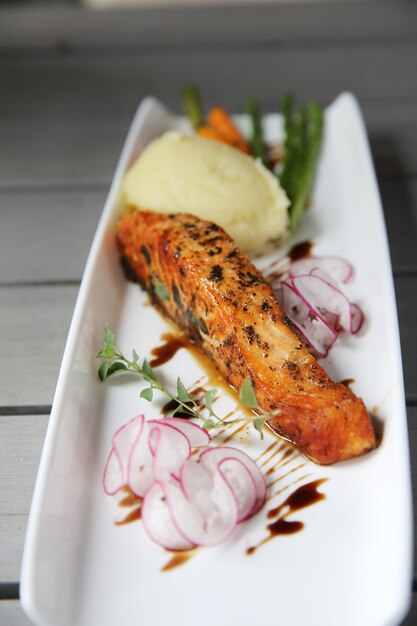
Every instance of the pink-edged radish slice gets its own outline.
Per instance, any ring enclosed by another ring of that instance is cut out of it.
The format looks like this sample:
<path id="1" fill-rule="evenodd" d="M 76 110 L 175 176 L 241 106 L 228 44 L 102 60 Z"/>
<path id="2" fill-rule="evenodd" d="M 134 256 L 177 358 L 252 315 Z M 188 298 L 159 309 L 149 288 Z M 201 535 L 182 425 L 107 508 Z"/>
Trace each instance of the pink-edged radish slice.
<path id="1" fill-rule="evenodd" d="M 149 420 L 148 423 L 150 429 L 149 446 L 153 455 L 152 472 L 154 480 L 161 481 L 167 480 L 172 476 L 178 476 L 182 465 L 191 455 L 191 447 L 188 438 L 179 430 L 175 427 L 168 424 L 164 424 L 161 420 Z"/>
<path id="2" fill-rule="evenodd" d="M 145 421 L 140 434 L 136 439 L 131 449 L 127 463 L 127 483 L 133 493 L 140 497 L 143 497 L 154 480 L 152 469 L 153 457 L 150 450 L 148 441 L 149 439 L 149 430 L 148 423 Z"/>
<path id="3" fill-rule="evenodd" d="M 325 357 L 337 338 L 341 329 L 354 334 L 362 327 L 364 316 L 360 308 L 350 301 L 333 278 L 321 270 L 314 268 L 307 274 L 284 279 L 281 284 L 283 303 L 283 309 L 296 327 L 300 334 L 318 356 Z"/>
<path id="4" fill-rule="evenodd" d="M 315 354 L 319 357 L 325 357 L 335 342 L 338 336 L 338 332 L 320 316 L 314 316 L 313 316 L 306 319 L 302 325 L 298 325 L 295 321 L 294 323 L 299 333 L 305 341 L 312 349 Z"/>
<path id="5" fill-rule="evenodd" d="M 207 494 L 207 499 L 203 511 L 188 499 L 180 485 L 170 482 L 164 483 L 164 489 L 174 525 L 187 542 L 200 546 L 215 546 L 227 540 L 233 532 L 237 523 L 238 515 L 238 507 L 236 499 L 222 473 L 219 467 L 213 478 L 212 489 Z"/>
<path id="6" fill-rule="evenodd" d="M 253 507 L 249 515 L 251 516 L 258 512 L 265 502 L 267 490 L 265 480 L 263 475 L 255 461 L 245 453 L 235 448 L 227 446 L 223 446 L 208 449 L 200 454 L 200 463 L 212 474 L 222 461 L 230 459 L 235 459 L 241 462 L 246 468 L 252 476 L 256 490 L 256 499 Z"/>
<path id="7" fill-rule="evenodd" d="M 143 415 L 139 415 L 129 421 L 117 430 L 113 436 L 112 440 L 113 448 L 119 460 L 122 471 L 122 480 L 125 485 L 127 482 L 127 468 L 129 455 L 136 439 L 140 436 L 145 420 Z"/>
<path id="8" fill-rule="evenodd" d="M 141 435 L 145 421 L 143 414 L 132 419 L 117 430 L 113 436 L 112 441 L 113 445 L 107 461 L 103 475 L 103 487 L 106 494 L 113 495 L 118 492 L 121 487 L 129 483 L 128 468 L 130 455 L 133 447 L 136 441 Z"/>
<path id="9" fill-rule="evenodd" d="M 351 303 L 351 333 L 356 334 L 360 331 L 363 325 L 365 317 L 363 312 L 361 308 L 355 303 Z"/>
<path id="10" fill-rule="evenodd" d="M 322 315 L 312 307 L 304 296 L 294 285 L 294 280 L 286 279 L 282 284 L 282 289 L 284 306 L 284 310 L 294 325 L 301 336 L 312 349 L 317 356 L 322 357 L 326 356 L 328 352 L 338 337 L 338 333 L 334 327 L 326 321 Z"/>
<path id="11" fill-rule="evenodd" d="M 254 478 L 247 468 L 240 459 L 232 458 L 227 458 L 220 462 L 219 466 L 225 478 L 233 492 L 237 501 L 238 507 L 238 518 L 237 522 L 240 523 L 246 520 L 252 516 L 254 511 L 257 506 L 258 494 Z"/>
<path id="12" fill-rule="evenodd" d="M 294 261 L 290 264 L 288 272 L 291 277 L 309 273 L 316 268 L 325 272 L 338 282 L 346 284 L 353 278 L 353 267 L 350 262 L 343 258 L 335 256 L 311 256 Z"/>
<path id="13" fill-rule="evenodd" d="M 107 460 L 103 475 L 103 489 L 107 495 L 114 495 L 121 489 L 124 484 L 123 479 L 123 473 L 121 465 L 119 459 L 116 454 L 114 448 L 112 448 Z"/>
<path id="14" fill-rule="evenodd" d="M 190 457 L 183 465 L 181 469 L 179 478 L 182 489 L 187 499 L 196 506 L 204 513 L 205 506 L 209 505 L 207 495 L 211 490 L 213 486 L 213 476 L 200 464 Z"/>
<path id="15" fill-rule="evenodd" d="M 178 429 L 188 438 L 189 442 L 192 447 L 202 447 L 208 445 L 211 441 L 211 437 L 208 432 L 200 426 L 188 420 L 181 418 L 169 417 L 165 417 L 159 422 L 166 423 Z"/>
<path id="16" fill-rule="evenodd" d="M 255 507 L 257 499 L 257 491 L 254 479 L 249 471 L 243 463 L 235 458 L 226 458 L 219 461 L 217 468 L 210 466 L 210 471 L 201 464 L 191 459 L 185 462 L 181 469 L 180 480 L 182 488 L 186 497 L 204 513 L 209 513 L 209 509 L 210 505 L 207 495 L 212 488 L 214 479 L 211 473 L 212 470 L 221 471 L 224 478 L 234 494 L 238 508 L 238 513 L 237 524 L 251 516 L 251 512 Z"/>
<path id="17" fill-rule="evenodd" d="M 339 327 L 353 334 L 352 320 L 356 312 L 352 312 L 352 304 L 334 280 L 329 276 L 320 270 L 314 269 L 309 275 L 295 277 L 293 280 L 293 285 L 311 305 L 317 311 L 319 311 L 324 318 L 329 321 L 328 315 L 332 315 L 337 317 Z M 360 308 L 355 305 L 356 309 Z"/>
<path id="18" fill-rule="evenodd" d="M 294 287 L 292 279 L 284 279 L 281 284 L 282 307 L 286 314 L 292 321 L 301 326 L 309 316 L 311 309 L 310 305 L 306 301 Z"/>
<path id="19" fill-rule="evenodd" d="M 325 301 L 320 303 L 320 308 L 327 313 L 332 313 L 338 317 L 340 326 L 346 331 L 351 332 L 351 302 L 339 285 L 330 275 L 319 269 L 316 268 L 311 271 L 309 275 L 321 281 L 321 285 L 317 282 L 315 286 L 315 292 L 320 294 L 321 298 L 329 297 L 329 302 Z"/>
<path id="20" fill-rule="evenodd" d="M 317 275 L 314 273 L 295 277 L 292 282 L 295 289 L 300 293 L 304 300 L 310 304 L 311 308 L 325 319 L 326 312 L 336 316 L 338 320 L 338 324 L 342 329 L 350 331 L 350 302 L 346 296 L 337 288 L 321 275 Z"/>
<path id="21" fill-rule="evenodd" d="M 178 449 L 179 453 L 185 458 L 189 457 L 191 453 L 191 443 L 188 436 L 175 424 L 169 422 L 166 418 L 163 418 L 158 420 L 154 419 L 147 421 L 151 434 L 155 429 L 165 433 L 166 435 Z"/>
<path id="22" fill-rule="evenodd" d="M 150 538 L 152 540 L 162 547 L 169 550 L 186 550 L 195 547 L 195 545 L 185 540 L 183 536 L 177 530 L 173 522 L 163 485 L 157 482 L 155 482 L 146 493 L 141 506 L 141 517 L 145 531 Z"/>

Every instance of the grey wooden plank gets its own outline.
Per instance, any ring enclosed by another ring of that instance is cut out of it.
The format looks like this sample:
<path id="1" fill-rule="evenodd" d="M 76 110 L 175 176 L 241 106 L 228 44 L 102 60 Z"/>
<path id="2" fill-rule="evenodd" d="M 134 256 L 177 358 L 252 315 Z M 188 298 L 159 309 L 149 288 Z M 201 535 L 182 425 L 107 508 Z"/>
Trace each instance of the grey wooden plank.
<path id="1" fill-rule="evenodd" d="M 13 516 L 20 515 L 27 515 L 31 498 L 42 446 L 49 417 L 48 415 L 26 415 L 22 416 L 0 416 L 0 439 L 2 443 L 2 452 L 0 458 L 0 514 Z M 0 564 L 1 569 L 0 580 L 5 580 L 4 576 L 3 565 Z M 15 580 L 14 576 L 8 580 Z"/>
<path id="2" fill-rule="evenodd" d="M 416 35 L 417 13 L 415 5 L 409 2 L 393 2 L 364 2 L 323 2 L 316 4 L 294 3 L 277 6 L 263 6 L 259 3 L 236 6 L 206 6 L 172 7 L 120 10 L 115 9 L 97 13 L 74 7 L 51 7 L 7 8 L 3 9 L 0 24 L 0 41 L 3 48 L 43 48 L 59 47 L 65 51 L 65 46 L 90 48 L 154 46 L 156 41 L 161 45 L 194 46 L 245 43 L 270 43 L 291 46 L 338 44 L 342 41 L 366 41 L 367 46 L 381 40 L 412 38 Z"/>
<path id="3" fill-rule="evenodd" d="M 417 407 L 410 407 L 407 411 L 408 420 L 409 440 L 410 451 L 411 471 L 413 498 L 414 535 L 414 537 L 417 537 Z M 414 626 L 417 622 L 417 593 L 414 593 L 412 599 L 410 611 L 401 626 Z M 417 544 L 414 540 L 414 578 L 416 581 L 417 557 Z"/>
<path id="4" fill-rule="evenodd" d="M 53 188 L 71 185 L 79 187 L 89 186 L 92 181 L 94 185 L 109 186 L 135 107 L 129 113 L 121 114 L 107 110 L 107 120 L 94 115 L 91 109 L 79 118 L 74 119 L 70 113 L 66 112 L 53 113 L 49 119 L 37 119 L 36 125 L 30 122 L 31 113 L 9 115 L 0 113 L 0 135 L 6 148 L 0 151 L 0 189 L 8 188 L 47 187 Z M 69 100 L 75 97 L 68 93 Z M 32 146 L 30 153 L 27 146 Z"/>
<path id="5" fill-rule="evenodd" d="M 371 147 L 376 169 L 381 176 L 387 177 L 401 175 L 417 175 L 417 128 L 416 103 L 412 101 L 397 102 L 392 106 L 388 106 L 386 102 L 371 102 L 359 99 L 359 103 L 362 109 Z"/>
<path id="6" fill-rule="evenodd" d="M 417 537 L 417 407 L 408 407 L 407 411 L 410 453 L 411 473 L 413 500 L 413 518 L 414 536 Z M 415 577 L 416 579 L 417 563 L 417 542 L 414 542 L 414 569 Z M 417 617 L 417 605 L 414 604 L 412 613 Z"/>
<path id="7" fill-rule="evenodd" d="M 401 626 L 415 626 L 417 623 L 417 595 L 415 592 L 412 597 L 412 602 L 410 610 L 407 616 L 403 622 L 402 622 Z"/>
<path id="8" fill-rule="evenodd" d="M 0 583 L 18 581 L 20 575 L 21 559 L 28 514 L 35 480 L 48 420 L 48 416 L 28 415 L 24 416 L 0 416 L 0 438 L 1 444 L 0 467 Z"/>
<path id="9" fill-rule="evenodd" d="M 5 600 L 0 602 L 0 626 L 31 626 L 32 622 L 26 616 L 18 600 Z"/>
<path id="10" fill-rule="evenodd" d="M 37 281 L 80 281 L 91 242 L 104 205 L 107 189 L 100 188 L 92 190 L 73 190 L 9 193 L 0 193 L 0 284 Z"/>
<path id="11" fill-rule="evenodd" d="M 2 373 L 0 380 L 0 401 L 2 406 L 25 405 L 51 405 L 60 364 L 78 289 L 73 286 L 57 287 L 26 287 L 0 288 L 0 343 L 2 347 L 0 357 L 0 369 Z"/>
<path id="12" fill-rule="evenodd" d="M 183 84 L 198 81 L 210 105 L 220 96 L 228 104 L 237 104 L 243 109 L 246 97 L 253 96 L 273 108 L 283 91 L 290 90 L 304 98 L 314 95 L 326 103 L 346 88 L 352 90 L 363 100 L 385 99 L 392 102 L 417 97 L 417 85 L 413 78 L 413 64 L 417 56 L 417 40 L 396 43 L 387 42 L 377 48 L 357 46 L 335 47 L 330 51 L 315 47 L 309 50 L 247 48 L 220 50 L 174 51 L 161 49 L 157 46 L 141 54 L 128 49 L 117 53 L 113 51 L 73 52 L 63 55 L 52 52 L 39 56 L 31 54 L 17 59 L 6 55 L 0 59 L 0 71 L 4 86 L 0 111 L 38 109 L 40 116 L 49 116 L 50 110 L 63 106 L 75 116 L 83 102 L 88 101 L 90 112 L 100 116 L 101 107 L 128 101 L 133 105 L 141 94 L 152 93 L 179 109 L 179 94 Z"/>
<path id="13" fill-rule="evenodd" d="M 0 591 L 2 582 L 8 583 L 19 580 L 24 543 L 29 511 L 24 514 L 19 514 L 13 515 L 4 513 L 0 513 L 0 556 L 1 560 L 0 569 Z M 30 505 L 30 498 L 27 502 L 28 510 Z M 37 471 L 35 466 L 34 471 Z"/>
<path id="14" fill-rule="evenodd" d="M 415 536 L 417 539 L 417 406 L 407 408 L 410 453 L 412 485 L 413 491 L 413 507 Z M 417 541 L 415 541 L 414 550 L 414 571 L 417 572 Z"/>
<path id="15" fill-rule="evenodd" d="M 395 276 L 395 287 L 398 312 L 404 375 L 404 379 L 406 394 L 409 400 L 417 401 L 417 371 L 415 365 L 417 358 L 417 338 L 416 311 L 417 276 L 413 275 L 407 276 Z"/>
<path id="16" fill-rule="evenodd" d="M 274 111 L 283 92 L 291 88 L 303 102 L 314 95 L 326 106 L 341 90 L 351 89 L 357 95 L 363 107 L 377 169 L 381 174 L 417 173 L 417 120 L 415 113 L 417 98 L 417 84 L 412 75 L 412 68 L 417 60 L 417 44 L 384 48 L 382 57 L 379 52 L 356 49 L 348 53 L 340 49 L 328 55 L 319 50 L 306 55 L 298 51 L 283 52 L 227 53 L 220 63 L 219 54 L 173 55 L 165 54 L 152 58 L 142 55 L 85 58 L 77 56 L 62 59 L 57 55 L 50 55 L 43 61 L 28 59 L 0 64 L 0 77 L 4 86 L 0 103 L 0 132 L 3 148 L 0 152 L 0 186 L 107 183 L 111 177 L 130 122 L 140 100 L 152 93 L 177 112 L 181 111 L 180 94 L 181 86 L 201 76 L 201 67 L 205 67 L 200 86 L 207 106 L 220 103 L 232 111 L 242 111 L 248 95 L 257 95 L 264 111 Z M 247 70 L 239 74 L 239 81 L 231 80 L 240 66 Z M 276 79 L 285 75 L 285 82 Z"/>
<path id="17" fill-rule="evenodd" d="M 401 179 L 381 180 L 379 184 L 382 203 L 384 208 L 384 212 L 390 247 L 392 264 L 395 273 L 417 272 L 417 178 L 412 179 Z"/>
<path id="18" fill-rule="evenodd" d="M 97 119 L 87 111 L 75 120 L 65 112 L 55 112 L 49 120 L 38 121 L 36 125 L 30 124 L 24 116 L 19 117 L 6 115 L 0 116 L 0 134 L 7 149 L 0 151 L 0 189 L 60 187 L 69 185 L 77 187 L 109 185 L 130 123 L 140 99 L 139 97 L 130 111 L 112 113 L 110 107 L 103 115 L 103 119 Z M 417 118 L 401 119 L 401 113 L 396 114 L 396 108 L 388 109 L 375 122 L 372 110 L 365 106 L 364 113 L 376 169 L 380 177 L 413 176 L 417 174 Z M 37 153 L 36 161 L 28 151 L 27 145 L 33 145 Z M 236 107 L 235 111 L 241 111 L 241 107 Z M 264 111 L 271 110 L 266 105 Z"/>

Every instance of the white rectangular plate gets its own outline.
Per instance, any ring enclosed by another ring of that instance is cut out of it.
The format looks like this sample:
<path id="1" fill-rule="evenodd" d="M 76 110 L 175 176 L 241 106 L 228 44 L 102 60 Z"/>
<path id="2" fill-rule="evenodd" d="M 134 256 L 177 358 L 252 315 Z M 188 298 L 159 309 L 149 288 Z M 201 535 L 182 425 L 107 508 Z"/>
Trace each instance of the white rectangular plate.
<path id="1" fill-rule="evenodd" d="M 32 504 L 23 562 L 21 590 L 23 608 L 38 626 L 137 625 L 212 626 L 216 624 L 308 626 L 396 626 L 409 607 L 412 562 L 411 501 L 407 432 L 397 319 L 390 263 L 382 212 L 363 123 L 354 96 L 344 93 L 327 109 L 325 140 L 311 207 L 296 240 L 313 239 L 316 254 L 335 254 L 349 258 L 356 270 L 355 280 L 347 287 L 349 296 L 364 308 L 367 322 L 358 337 L 339 339 L 324 364 L 335 380 L 354 379 L 353 389 L 378 416 L 384 429 L 380 448 L 360 459 L 329 467 L 317 467 L 294 452 L 284 458 L 284 450 L 275 456 L 276 470 L 268 475 L 271 498 L 262 512 L 239 528 L 232 539 L 219 547 L 199 550 L 185 565 L 162 573 L 170 555 L 146 538 L 140 521 L 116 527 L 115 520 L 126 513 L 102 492 L 101 478 L 114 430 L 140 412 L 159 418 L 160 405 L 139 398 L 140 381 L 99 383 L 96 375 L 104 323 L 109 322 L 126 354 L 134 347 L 142 357 L 149 356 L 167 326 L 137 286 L 127 283 L 120 269 L 114 239 L 116 219 L 121 209 L 120 184 L 125 169 L 150 140 L 169 129 L 187 128 L 184 119 L 173 116 L 151 97 L 142 103 L 130 129 L 90 253 L 66 346 Z M 266 511 L 284 501 L 299 485 L 322 478 L 328 479 L 319 486 L 326 499 L 287 517 L 305 524 L 301 533 L 275 537 L 248 557 L 246 550 L 266 537 Z M 185 349 L 159 370 L 172 386 L 179 372 L 188 386 L 205 374 Z M 274 440 L 268 433 L 263 442 L 248 429 L 232 440 L 255 458 Z M 280 117 L 266 116 L 265 125 L 269 137 L 281 137 Z M 226 393 L 217 406 L 220 413 L 234 405 Z"/>

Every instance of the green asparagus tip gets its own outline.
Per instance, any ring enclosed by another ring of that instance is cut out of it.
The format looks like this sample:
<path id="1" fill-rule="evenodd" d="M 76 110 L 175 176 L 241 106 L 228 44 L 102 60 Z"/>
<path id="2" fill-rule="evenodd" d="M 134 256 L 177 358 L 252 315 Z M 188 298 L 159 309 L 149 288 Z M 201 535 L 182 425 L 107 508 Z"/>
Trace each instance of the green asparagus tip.
<path id="1" fill-rule="evenodd" d="M 291 204 L 289 209 L 290 229 L 293 234 L 299 227 L 310 196 L 322 142 L 324 120 L 322 108 L 316 101 L 310 101 L 306 107 L 293 113 L 293 99 L 289 93 L 281 100 L 280 109 L 284 119 L 285 142 L 284 149 L 285 153 L 283 169 L 280 177 L 280 181 L 287 194 Z"/>
<path id="2" fill-rule="evenodd" d="M 196 129 L 204 124 L 204 116 L 199 89 L 194 83 L 183 88 L 182 93 L 182 99 L 184 108 L 187 116 L 193 128 Z"/>
<path id="3" fill-rule="evenodd" d="M 270 165 L 264 140 L 262 126 L 258 103 L 253 98 L 249 98 L 246 103 L 246 112 L 250 119 L 252 131 L 250 143 L 252 152 L 254 157 L 261 160 L 262 164 L 269 169 Z"/>

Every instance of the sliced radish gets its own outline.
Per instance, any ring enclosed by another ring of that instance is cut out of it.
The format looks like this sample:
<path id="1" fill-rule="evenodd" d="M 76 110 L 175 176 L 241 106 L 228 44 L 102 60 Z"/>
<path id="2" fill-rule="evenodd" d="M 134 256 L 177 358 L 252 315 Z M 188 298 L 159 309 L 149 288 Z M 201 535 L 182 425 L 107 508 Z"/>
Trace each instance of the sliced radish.
<path id="1" fill-rule="evenodd" d="M 184 538 L 178 531 L 173 523 L 171 513 L 167 503 L 167 498 L 162 484 L 155 482 L 147 492 L 143 500 L 141 508 L 141 517 L 145 531 L 151 539 L 162 547 L 169 550 L 186 550 L 195 547 L 195 545 L 185 540 Z"/>
<path id="2" fill-rule="evenodd" d="M 203 429 L 193 423 L 174 418 L 146 421 L 143 416 L 138 416 L 119 429 L 112 439 L 113 446 L 107 461 L 103 477 L 103 486 L 106 493 L 114 494 L 126 483 L 136 495 L 142 497 L 142 518 L 146 533 L 151 539 L 167 549 L 183 550 L 198 546 L 213 546 L 223 542 L 232 534 L 237 524 L 255 514 L 265 501 L 266 489 L 264 478 L 254 461 L 244 453 L 231 447 L 209 448 L 203 451 L 198 462 L 191 458 L 191 447 L 206 446 L 210 441 L 210 435 Z"/>
<path id="3" fill-rule="evenodd" d="M 335 256 L 312 256 L 297 260 L 291 263 L 288 270 L 290 276 L 295 276 L 303 274 L 307 274 L 314 269 L 318 269 L 323 271 L 339 282 L 346 284 L 352 279 L 353 273 L 353 268 L 350 262 L 343 258 Z"/>
<path id="4" fill-rule="evenodd" d="M 180 486 L 170 482 L 163 484 L 172 518 L 176 528 L 186 540 L 199 546 L 212 546 L 220 544 L 230 537 L 234 530 L 238 519 L 238 508 L 236 498 L 220 470 L 214 474 L 211 490 L 207 494 L 207 500 L 203 510 L 189 500 Z"/>
<path id="5" fill-rule="evenodd" d="M 139 415 L 128 422 L 117 430 L 112 439 L 113 448 L 119 460 L 122 472 L 122 479 L 125 485 L 127 482 L 127 468 L 129 455 L 137 437 L 140 436 L 143 426 L 145 420 L 143 415 Z"/>
<path id="6" fill-rule="evenodd" d="M 251 517 L 257 506 L 258 495 L 256 483 L 251 473 L 240 459 L 233 458 L 227 458 L 219 463 L 219 467 L 223 473 L 224 477 L 228 483 L 234 494 L 238 505 L 238 517 L 237 522 L 240 523 Z"/>
<path id="7" fill-rule="evenodd" d="M 166 437 L 171 440 L 178 449 L 181 455 L 187 458 L 191 453 L 191 443 L 188 436 L 174 424 L 167 422 L 169 421 L 165 418 L 158 420 L 149 420 L 147 421 L 151 434 L 155 429 L 165 433 Z"/>
<path id="8" fill-rule="evenodd" d="M 213 476 L 203 467 L 201 463 L 197 463 L 194 459 L 190 458 L 183 465 L 180 472 L 180 480 L 181 486 L 186 497 L 197 506 L 204 510 L 204 507 L 207 502 L 207 493 L 213 488 Z"/>
<path id="9" fill-rule="evenodd" d="M 140 434 L 143 426 L 144 420 L 144 416 L 137 416 L 119 428 L 112 437 L 112 448 L 106 464 L 103 476 L 103 486 L 106 493 L 110 495 L 117 493 L 122 486 L 128 483 L 128 460 L 133 445 Z"/>
<path id="10" fill-rule="evenodd" d="M 360 330 L 365 316 L 359 307 L 351 303 L 338 284 L 330 275 L 315 266 L 308 274 L 291 275 L 281 281 L 281 299 L 283 309 L 306 342 L 318 356 L 325 357 L 337 338 L 341 329 L 354 334 Z"/>
<path id="11" fill-rule="evenodd" d="M 191 447 L 188 438 L 179 430 L 175 427 L 157 420 L 149 420 L 148 425 L 151 430 L 150 437 L 150 448 L 153 455 L 152 472 L 155 480 L 163 481 L 169 479 L 171 475 L 178 476 L 180 472 L 181 467 L 185 460 L 189 458 L 191 454 Z"/>
<path id="12" fill-rule="evenodd" d="M 282 299 L 282 306 L 286 314 L 292 321 L 301 326 L 305 321 L 310 313 L 311 307 L 294 286 L 293 280 L 288 278 L 282 281 L 281 285 Z"/>
<path id="13" fill-rule="evenodd" d="M 314 269 L 311 273 L 305 276 L 298 276 L 293 279 L 293 284 L 316 311 L 320 311 L 322 315 L 327 321 L 331 322 L 329 315 L 336 316 L 338 325 L 344 330 L 353 333 L 355 328 L 361 325 L 361 319 L 362 311 L 355 304 L 353 312 L 351 302 L 332 278 L 320 270 Z M 355 325 L 351 324 L 354 317 L 355 319 Z"/>
<path id="14" fill-rule="evenodd" d="M 147 421 L 145 422 L 140 434 L 136 439 L 132 447 L 128 458 L 127 475 L 127 483 L 132 491 L 139 497 L 143 497 L 154 480 L 152 469 L 152 464 L 153 458 L 149 446 L 149 429 Z"/>
<path id="15" fill-rule="evenodd" d="M 118 457 L 115 452 L 114 448 L 112 448 L 107 460 L 104 471 L 103 476 L 103 486 L 104 490 L 107 495 L 114 495 L 121 489 L 124 484 L 123 479 L 123 473 L 121 465 Z"/>
<path id="16" fill-rule="evenodd" d="M 170 417 L 166 417 L 159 421 L 175 427 L 183 433 L 188 439 L 192 447 L 202 447 L 207 445 L 211 442 L 211 437 L 207 430 L 192 422 L 181 418 Z"/>
<path id="17" fill-rule="evenodd" d="M 315 317 L 308 317 L 302 325 L 295 324 L 300 334 L 311 347 L 315 354 L 321 357 L 325 357 L 335 342 L 338 336 L 338 332 L 320 316 Z"/>
<path id="18" fill-rule="evenodd" d="M 300 335 L 311 348 L 318 357 L 326 356 L 329 350 L 333 345 L 340 331 L 344 330 L 354 335 L 363 327 L 364 315 L 362 311 L 357 305 L 350 302 L 340 285 L 350 282 L 353 276 L 353 265 L 344 258 L 336 256 L 308 256 L 291 262 L 291 256 L 287 255 L 276 262 L 273 266 L 274 272 L 271 276 L 274 283 L 274 292 L 277 300 L 284 312 L 293 323 Z"/>
<path id="19" fill-rule="evenodd" d="M 321 275 L 311 274 L 294 277 L 292 281 L 293 286 L 306 302 L 310 304 L 311 309 L 325 318 L 327 312 L 337 317 L 338 321 L 340 327 L 346 330 L 350 330 L 350 302 L 344 294 Z"/>
<path id="20" fill-rule="evenodd" d="M 362 327 L 364 322 L 364 314 L 360 307 L 354 303 L 351 303 L 351 330 L 352 334 L 358 333 Z"/>
<path id="21" fill-rule="evenodd" d="M 265 502 L 266 496 L 266 485 L 264 477 L 261 471 L 252 458 L 245 453 L 235 448 L 227 446 L 222 446 L 209 449 L 203 452 L 200 457 L 200 464 L 211 472 L 224 460 L 235 459 L 241 462 L 247 469 L 251 475 L 254 481 L 256 489 L 256 499 L 249 515 L 253 515 L 262 507 Z"/>
<path id="22" fill-rule="evenodd" d="M 214 477 L 212 473 L 220 471 L 234 495 L 238 508 L 237 524 L 249 517 L 256 504 L 257 498 L 257 491 L 255 482 L 251 474 L 244 464 L 239 459 L 227 457 L 219 460 L 218 464 L 206 467 L 202 464 L 190 459 L 183 465 L 180 476 L 181 486 L 186 497 L 206 515 L 210 515 L 211 503 L 208 496 L 214 484 Z"/>
<path id="23" fill-rule="evenodd" d="M 338 333 L 335 328 L 331 325 L 319 311 L 315 309 L 308 299 L 309 294 L 301 291 L 295 284 L 295 279 L 288 279 L 282 282 L 283 302 L 286 313 L 296 327 L 299 333 L 318 356 L 322 357 L 326 356 L 328 352 L 338 337 Z"/>

